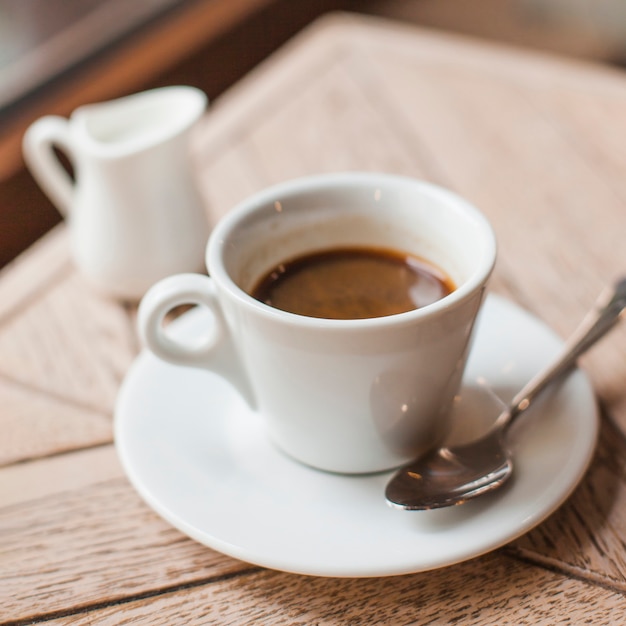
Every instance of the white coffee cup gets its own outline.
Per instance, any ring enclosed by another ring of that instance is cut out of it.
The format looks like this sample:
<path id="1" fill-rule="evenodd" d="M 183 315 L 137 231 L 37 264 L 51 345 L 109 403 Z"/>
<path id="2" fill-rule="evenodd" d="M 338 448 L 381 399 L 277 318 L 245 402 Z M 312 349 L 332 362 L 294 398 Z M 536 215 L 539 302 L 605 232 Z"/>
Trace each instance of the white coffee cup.
<path id="1" fill-rule="evenodd" d="M 343 173 L 310 177 L 282 183 L 243 201 L 217 224 L 207 244 L 206 262 L 210 277 L 188 273 L 167 278 L 152 287 L 141 302 L 138 319 L 140 334 L 146 346 L 159 357 L 173 363 L 210 369 L 229 380 L 266 422 L 268 435 L 278 447 L 295 459 L 319 469 L 344 473 L 369 473 L 397 467 L 437 444 L 448 431 L 448 413 L 460 383 L 471 341 L 472 331 L 496 258 L 496 244 L 491 226 L 481 213 L 457 195 L 433 185 L 403 177 L 370 173 Z M 413 253 L 444 270 L 457 287 L 452 293 L 425 307 L 396 315 L 356 320 L 319 319 L 282 311 L 258 301 L 248 293 L 262 275 L 285 260 L 310 251 L 348 246 L 386 247 Z M 182 345 L 170 337 L 162 322 L 166 314 L 180 304 L 200 304 L 213 312 L 212 323 L 197 346 Z"/>

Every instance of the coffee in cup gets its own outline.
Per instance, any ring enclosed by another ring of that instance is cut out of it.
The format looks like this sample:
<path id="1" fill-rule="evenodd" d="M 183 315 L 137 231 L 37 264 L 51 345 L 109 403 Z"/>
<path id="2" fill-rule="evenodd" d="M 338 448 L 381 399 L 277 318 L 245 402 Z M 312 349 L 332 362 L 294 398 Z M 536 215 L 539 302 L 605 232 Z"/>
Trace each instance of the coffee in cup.
<path id="1" fill-rule="evenodd" d="M 438 268 L 412 254 L 391 249 L 368 247 L 336 248 L 314 252 L 283 261 L 266 273 L 251 291 L 251 295 L 262 302 L 288 312 L 320 318 L 337 319 L 359 319 L 399 314 L 431 304 L 449 294 L 454 288 L 452 281 Z"/>

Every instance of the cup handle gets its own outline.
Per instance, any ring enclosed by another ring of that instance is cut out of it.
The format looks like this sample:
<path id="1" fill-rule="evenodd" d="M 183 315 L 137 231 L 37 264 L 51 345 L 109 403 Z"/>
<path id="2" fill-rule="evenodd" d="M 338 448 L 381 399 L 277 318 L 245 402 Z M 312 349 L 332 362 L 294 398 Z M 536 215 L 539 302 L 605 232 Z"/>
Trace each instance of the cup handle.
<path id="1" fill-rule="evenodd" d="M 249 380 L 242 365 L 221 307 L 213 280 L 207 276 L 196 274 L 178 274 L 159 281 L 149 289 L 141 300 L 138 311 L 138 328 L 141 341 L 156 356 L 170 363 L 208 369 L 228 380 L 240 393 L 252 409 L 256 409 L 256 403 Z M 176 307 L 190 304 L 204 306 L 211 311 L 213 318 L 205 336 L 195 346 L 185 344 L 169 336 L 163 324 L 164 317 Z"/>
<path id="2" fill-rule="evenodd" d="M 64 217 L 69 213 L 74 195 L 74 182 L 57 157 L 53 149 L 55 145 L 66 153 L 70 159 L 75 159 L 69 139 L 69 123 L 65 118 L 58 116 L 46 116 L 36 120 L 27 130 L 22 141 L 23 155 L 26 163 L 34 178 L 42 189 L 55 205 Z"/>

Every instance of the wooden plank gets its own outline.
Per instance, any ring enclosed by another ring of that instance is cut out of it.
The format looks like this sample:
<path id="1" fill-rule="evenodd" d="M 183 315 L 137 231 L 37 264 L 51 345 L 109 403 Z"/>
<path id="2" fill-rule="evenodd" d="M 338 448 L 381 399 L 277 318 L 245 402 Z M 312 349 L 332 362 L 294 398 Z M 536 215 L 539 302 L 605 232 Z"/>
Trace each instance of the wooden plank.
<path id="1" fill-rule="evenodd" d="M 17 315 L 9 316 L 0 327 L 0 377 L 101 412 L 111 414 L 120 382 L 137 351 L 135 330 L 130 325 L 127 311 L 123 305 L 99 295 L 75 273 L 71 273 L 49 286 L 42 287 L 26 308 Z"/>
<path id="2" fill-rule="evenodd" d="M 162 587 L 165 594 L 183 585 L 192 585 L 230 573 L 249 570 L 249 566 L 213 552 L 187 539 L 146 508 L 124 478 L 113 449 L 109 446 L 0 469 L 0 532 L 3 549 L 0 569 L 9 579 L 0 586 L 0 605 L 7 608 L 7 613 L 29 619 L 38 616 L 29 612 L 32 606 L 44 607 L 50 613 L 72 606 L 72 611 L 94 605 L 123 602 L 153 594 Z M 547 522 L 503 550 L 508 553 L 578 578 L 585 578 L 623 594 L 626 584 L 623 544 L 626 529 L 621 512 L 626 496 L 623 445 L 616 445 L 614 431 L 605 428 L 598 456 L 588 476 L 569 502 Z M 76 597 L 75 582 L 78 578 L 82 581 L 80 598 Z M 37 573 L 36 585 L 28 572 Z M 457 568 L 445 570 L 450 576 Z"/>
<path id="3" fill-rule="evenodd" d="M 359 170 L 368 171 L 384 171 L 424 178 L 429 166 L 403 137 L 393 132 L 385 115 L 374 98 L 355 79 L 355 59 L 341 55 L 340 49 L 333 64 L 314 75 L 307 75 L 307 85 L 286 103 L 280 103 L 249 135 L 257 154 L 262 156 L 262 164 L 270 183 L 313 173 Z M 284 136 L 280 142 L 274 138 Z"/>
<path id="4" fill-rule="evenodd" d="M 55 615 L 57 611 L 85 613 L 71 618 L 80 623 L 114 623 L 122 614 L 144 623 L 162 623 L 185 607 L 182 614 L 228 624 L 251 614 L 269 624 L 274 613 L 278 623 L 329 623 L 338 616 L 361 610 L 384 623 L 391 618 L 404 619 L 418 609 L 422 619 L 446 616 L 467 623 L 482 623 L 493 614 L 494 623 L 536 623 L 539 615 L 546 619 L 562 615 L 566 605 L 573 624 L 592 618 L 606 624 L 624 608 L 624 595 L 603 586 L 591 586 L 506 558 L 502 552 L 431 573 L 385 579 L 359 580 L 329 580 L 267 572 L 219 555 L 183 537 L 147 509 L 125 481 L 112 449 L 108 447 L 0 470 L 0 533 L 2 537 L 2 559 L 0 563 L 0 606 L 14 619 L 37 619 Z M 561 549 L 579 553 L 585 542 L 571 532 L 571 514 L 565 508 L 548 532 L 531 532 L 552 545 L 562 537 L 571 539 L 569 546 L 561 543 Z M 527 539 L 517 541 L 516 553 L 529 558 Z M 502 615 L 495 609 L 504 605 L 510 606 L 510 622 L 502 622 Z M 81 579 L 81 593 L 77 595 L 74 581 Z M 309 599 L 304 613 L 300 598 Z M 586 489 L 579 496 L 587 499 L 590 490 Z M 112 606 L 91 611 L 104 603 Z M 330 593 L 338 603 L 328 603 Z M 463 598 L 473 598 L 469 608 Z M 546 610 L 543 601 L 552 598 Z M 338 612 L 328 613 L 332 604 Z"/>
<path id="5" fill-rule="evenodd" d="M 147 508 L 123 476 L 113 449 L 109 447 L 38 461 L 35 473 L 21 467 L 0 469 L 0 504 L 5 496 L 10 504 L 0 507 L 0 603 L 2 615 L 17 620 L 30 620 L 46 614 L 107 602 L 115 602 L 133 595 L 150 595 L 173 586 L 185 585 L 200 579 L 211 579 L 250 567 L 214 552 L 186 538 Z"/>
<path id="6" fill-rule="evenodd" d="M 61 454 L 49 458 L 33 460 L 27 463 L 20 463 L 0 468 L 0 508 L 8 508 L 21 504 L 26 504 L 41 499 L 54 499 L 56 495 L 69 491 L 85 489 L 94 484 L 123 478 L 124 474 L 113 447 L 109 444 L 98 448 L 75 451 L 69 454 Z"/>
<path id="7" fill-rule="evenodd" d="M 0 273 L 0 407 L 0 427 L 4 435 L 0 440 L 0 465 L 112 442 L 111 414 L 120 381 L 137 350 L 134 327 L 126 307 L 100 297 L 78 276 L 70 258 L 67 227 L 62 223 Z"/>
<path id="8" fill-rule="evenodd" d="M 196 156 L 198 171 L 199 188 L 207 207 L 210 222 L 213 224 L 239 202 L 268 185 L 267 180 L 262 171 L 259 171 L 258 162 L 254 155 L 249 142 L 241 138 L 226 145 L 207 150 L 200 149 Z"/>
<path id="9" fill-rule="evenodd" d="M 512 554 L 573 576 L 585 578 L 626 592 L 626 516 L 626 439 L 616 427 L 605 419 L 603 423 L 599 445 L 594 460 L 586 477 L 568 502 L 541 525 L 506 548 Z"/>
<path id="10" fill-rule="evenodd" d="M 111 442 L 113 436 L 111 416 L 101 412 L 79 407 L 55 397 L 0 379 L 0 433 L 0 466 L 58 453 Z"/>
<path id="11" fill-rule="evenodd" d="M 626 600 L 622 594 L 562 577 L 552 572 L 517 562 L 500 554 L 494 554 L 454 567 L 422 574 L 382 579 L 333 579 L 315 578 L 265 571 L 246 571 L 225 580 L 174 590 L 170 593 L 88 611 L 83 614 L 50 621 L 50 625 L 83 624 L 117 625 L 121 623 L 148 624 L 178 623 L 229 624 L 256 623 L 290 626 L 316 624 L 427 624 L 502 625 L 573 623 L 620 623 L 626 609 Z"/>
<path id="12" fill-rule="evenodd" d="M 16 315 L 30 304 L 31 298 L 37 298 L 39 293 L 67 275 L 73 271 L 70 258 L 66 225 L 62 224 L 53 229 L 17 258 L 0 271 L 0 327 L 9 316 Z"/>

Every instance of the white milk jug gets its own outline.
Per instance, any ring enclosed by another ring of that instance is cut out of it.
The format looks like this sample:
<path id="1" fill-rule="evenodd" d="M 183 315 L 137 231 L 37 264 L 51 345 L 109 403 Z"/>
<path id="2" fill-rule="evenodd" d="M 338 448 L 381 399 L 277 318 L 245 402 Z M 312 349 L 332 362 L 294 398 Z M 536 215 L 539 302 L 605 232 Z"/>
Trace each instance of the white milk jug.
<path id="1" fill-rule="evenodd" d="M 23 147 L 26 164 L 38 183 L 69 223 L 72 254 L 76 265 L 95 286 L 109 295 L 137 301 L 155 281 L 171 274 L 201 269 L 209 229 L 207 216 L 193 175 L 189 149 L 190 131 L 206 109 L 207 99 L 203 92 L 192 87 L 176 86 L 152 90 L 104 103 L 81 106 L 67 119 L 56 116 L 46 116 L 33 123 L 24 136 Z M 57 157 L 54 146 L 66 154 L 74 169 L 74 178 L 70 176 Z"/>

